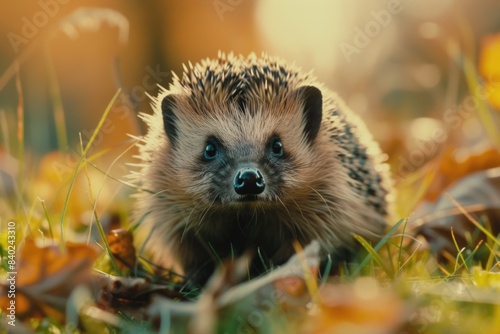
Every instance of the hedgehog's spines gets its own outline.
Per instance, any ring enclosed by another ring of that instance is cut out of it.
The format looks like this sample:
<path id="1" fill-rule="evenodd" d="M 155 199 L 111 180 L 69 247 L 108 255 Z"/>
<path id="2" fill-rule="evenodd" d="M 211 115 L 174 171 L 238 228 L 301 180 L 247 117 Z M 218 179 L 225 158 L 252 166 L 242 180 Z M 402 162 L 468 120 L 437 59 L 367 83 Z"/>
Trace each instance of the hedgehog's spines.
<path id="1" fill-rule="evenodd" d="M 193 104 L 197 105 L 202 101 L 209 104 L 218 100 L 222 103 L 235 102 L 239 109 L 245 111 L 249 99 L 264 97 L 268 101 L 279 99 L 286 94 L 290 93 L 290 88 L 316 84 L 316 79 L 312 71 L 300 74 L 300 69 L 293 64 L 289 65 L 276 58 L 268 56 L 264 51 L 259 59 L 254 52 L 246 57 L 236 55 L 231 52 L 227 54 L 219 50 L 217 59 L 212 60 L 208 58 L 194 65 L 190 62 L 183 64 L 184 73 L 180 79 L 174 73 L 173 78 L 173 85 L 188 91 Z M 338 142 L 342 145 L 346 145 L 353 140 L 350 123 L 334 104 L 329 103 L 330 95 L 325 97 L 325 104 L 333 106 L 326 111 L 330 116 L 327 126 L 330 139 Z M 353 152 L 348 151 L 341 155 L 342 162 L 352 166 L 354 161 L 362 163 L 367 159 L 365 149 L 361 150 L 364 154 L 358 155 L 359 148 L 355 148 Z M 358 182 L 367 174 L 366 170 L 360 167 L 354 167 L 350 169 L 361 168 L 358 170 L 351 170 L 349 174 L 352 180 Z M 368 185 L 365 191 L 369 194 L 373 194 L 373 185 Z M 210 111 L 201 107 L 195 110 L 201 113 Z"/>

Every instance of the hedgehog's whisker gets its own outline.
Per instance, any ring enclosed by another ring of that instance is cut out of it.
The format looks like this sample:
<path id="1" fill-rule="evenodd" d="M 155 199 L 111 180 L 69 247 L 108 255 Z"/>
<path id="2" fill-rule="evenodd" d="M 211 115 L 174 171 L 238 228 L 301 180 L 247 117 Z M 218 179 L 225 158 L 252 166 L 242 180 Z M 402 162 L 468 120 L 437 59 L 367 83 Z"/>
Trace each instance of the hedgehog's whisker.
<path id="1" fill-rule="evenodd" d="M 198 231 L 201 230 L 202 225 L 201 225 L 204 219 L 212 207 L 215 202 L 217 197 L 215 195 L 209 205 L 203 212 L 199 221 L 197 225 L 199 227 Z"/>
<path id="2" fill-rule="evenodd" d="M 194 183 L 184 187 L 176 186 L 176 189 L 191 189 L 208 185 L 212 184 L 211 183 L 210 181 L 199 181 L 201 182 Z"/>
<path id="3" fill-rule="evenodd" d="M 294 238 L 298 238 L 297 237 L 299 233 L 302 237 L 305 237 L 303 230 L 299 228 L 296 224 L 291 223 L 287 220 L 287 225 L 291 228 Z M 290 221 L 292 222 L 294 221 L 294 217 L 293 217 L 287 207 L 278 195 L 277 197 L 278 199 L 286 210 L 291 219 Z M 305 222 L 307 222 L 302 211 L 302 210 L 296 201 L 290 196 L 288 196 L 294 202 L 298 209 L 301 215 Z M 288 195 L 287 194 L 284 190 L 283 192 L 286 197 Z"/>
<path id="4" fill-rule="evenodd" d="M 149 200 L 153 199 L 153 198 L 158 196 L 169 191 L 169 189 L 165 189 L 161 190 L 155 193 L 151 192 L 148 196 L 145 196 L 146 201 L 147 200 Z"/>
<path id="5" fill-rule="evenodd" d="M 322 231 L 326 234 L 328 234 L 334 239 L 339 239 L 336 236 L 338 232 L 335 229 L 335 224 L 328 224 L 322 219 L 318 219 L 314 221 L 322 226 L 314 229 L 316 236 L 319 240 L 325 239 L 325 235 L 319 235 L 320 231 Z M 322 199 L 327 209 L 330 216 L 332 222 L 338 221 L 338 216 L 334 216 L 331 210 L 332 206 L 338 211 L 342 210 L 337 203 L 327 199 L 318 191 L 312 187 L 307 186 L 312 190 Z"/>
<path id="6" fill-rule="evenodd" d="M 276 196 L 277 199 L 281 204 L 286 211 L 287 213 L 290 217 L 290 218 L 294 219 L 293 218 L 290 212 L 287 207 L 284 203 L 279 196 Z"/>
<path id="7" fill-rule="evenodd" d="M 333 221 L 335 221 L 335 218 L 330 208 L 330 204 L 329 201 L 326 200 L 323 195 L 314 188 L 308 185 L 305 185 L 309 188 L 319 196 L 324 203 L 327 209 L 332 220 Z M 324 224 L 325 226 L 328 224 Z"/>
<path id="8" fill-rule="evenodd" d="M 185 230 L 189 227 L 189 225 L 184 219 L 179 222 L 180 223 L 175 224 L 173 228 L 169 229 L 170 230 L 166 233 L 169 237 L 169 238 L 173 236 L 176 232 L 182 228 L 184 228 L 184 230 L 182 234 L 183 237 L 184 235 Z M 181 241 L 179 242 L 182 242 L 182 238 L 181 236 Z"/>
<path id="9" fill-rule="evenodd" d="M 300 206 L 293 197 L 294 196 L 290 196 L 287 198 L 290 198 L 297 208 L 301 215 L 305 222 L 306 219 L 304 215 L 301 207 Z M 284 193 L 286 195 L 287 195 L 285 191 Z"/>
<path id="10" fill-rule="evenodd" d="M 198 207 L 202 204 L 203 200 L 203 199 L 200 201 L 193 207 L 188 216 L 185 220 L 184 228 L 183 232 L 181 236 L 181 243 L 186 233 L 190 228 L 191 224 L 189 223 L 192 215 Z M 209 197 L 207 196 L 206 196 L 207 198 Z"/>

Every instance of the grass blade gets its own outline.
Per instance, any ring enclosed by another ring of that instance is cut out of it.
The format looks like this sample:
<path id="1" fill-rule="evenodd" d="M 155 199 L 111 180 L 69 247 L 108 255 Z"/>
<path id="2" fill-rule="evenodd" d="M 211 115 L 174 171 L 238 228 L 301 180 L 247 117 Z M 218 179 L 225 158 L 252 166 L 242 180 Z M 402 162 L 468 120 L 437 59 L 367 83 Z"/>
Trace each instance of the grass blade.
<path id="1" fill-rule="evenodd" d="M 483 226 L 473 217 L 466 211 L 460 203 L 453 198 L 447 193 L 445 193 L 445 195 L 457 208 L 461 213 L 465 215 L 468 220 L 472 223 L 482 232 L 497 245 L 500 245 L 500 240 L 499 240 L 489 231 Z"/>
<path id="2" fill-rule="evenodd" d="M 373 251 L 378 252 L 381 248 L 381 247 L 387 243 L 387 242 L 393 235 L 397 230 L 401 224 L 403 224 L 406 220 L 407 219 L 402 219 L 396 223 L 386 234 L 377 244 L 375 247 L 370 247 L 372 246 L 368 244 L 369 248 L 372 248 Z M 359 275 L 360 271 L 366 266 L 372 257 L 372 255 L 370 252 L 365 258 L 358 266 L 353 272 L 350 276 L 350 278 L 353 278 Z"/>
<path id="3" fill-rule="evenodd" d="M 52 226 L 51 222 L 50 217 L 45 204 L 45 200 L 38 198 L 38 199 L 42 206 L 44 213 L 46 219 L 49 226 L 49 231 L 52 241 L 54 241 L 55 240 L 52 228 Z"/>
<path id="4" fill-rule="evenodd" d="M 451 227 L 451 235 L 453 243 L 457 251 L 459 257 L 462 261 L 467 270 L 468 270 L 468 267 L 462 253 L 463 253 L 463 249 L 460 249 L 460 248 L 457 242 L 454 232 L 453 227 Z M 458 265 L 458 260 L 457 263 Z"/>
<path id="5" fill-rule="evenodd" d="M 87 144 L 84 149 L 76 167 L 72 178 L 70 184 L 63 206 L 60 222 L 61 238 L 61 247 L 64 248 L 64 220 L 67 210 L 69 202 L 70 197 L 74 186 L 77 175 L 79 171 L 87 153 L 91 147 L 93 142 L 107 117 L 111 109 L 119 95 L 122 89 L 118 89 L 106 108 L 99 122 Z"/>
<path id="6" fill-rule="evenodd" d="M 392 269 L 386 265 L 381 257 L 377 252 L 370 244 L 368 241 L 361 236 L 355 234 L 354 237 L 369 253 L 369 254 L 375 261 L 384 271 L 391 279 L 395 276 Z"/>
<path id="7" fill-rule="evenodd" d="M 55 123 L 56 127 L 56 132 L 59 150 L 66 150 L 68 146 L 66 123 L 64 110 L 61 97 L 60 88 L 57 80 L 55 68 L 49 51 L 46 46 L 45 51 L 46 59 L 50 94 L 53 106 L 54 118 Z"/>

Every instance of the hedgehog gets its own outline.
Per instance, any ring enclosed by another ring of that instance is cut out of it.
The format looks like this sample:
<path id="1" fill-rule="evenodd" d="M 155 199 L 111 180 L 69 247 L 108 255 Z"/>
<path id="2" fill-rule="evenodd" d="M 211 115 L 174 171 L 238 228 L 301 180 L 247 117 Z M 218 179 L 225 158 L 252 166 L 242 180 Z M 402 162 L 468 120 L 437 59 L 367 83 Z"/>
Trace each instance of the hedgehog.
<path id="1" fill-rule="evenodd" d="M 353 235 L 359 235 L 373 243 L 384 235 L 392 190 L 389 172 L 380 149 L 361 120 L 349 110 L 339 97 L 316 80 L 312 73 L 302 73 L 300 69 L 281 60 L 264 54 L 246 56 L 220 53 L 217 58 L 204 60 L 194 65 L 184 66 L 182 78 L 175 75 L 168 89 L 161 88 L 157 97 L 152 99 L 153 114 L 140 114 L 149 129 L 139 142 L 138 169 L 133 176 L 139 184 L 135 214 L 140 226 L 148 233 L 143 245 L 156 265 L 184 275 L 195 282 L 204 283 L 223 259 L 236 257 L 249 250 L 257 253 L 251 271 L 258 273 L 283 263 L 295 253 L 294 243 L 304 246 L 314 240 L 319 242 L 322 254 L 337 258 L 356 253 L 360 248 Z"/>

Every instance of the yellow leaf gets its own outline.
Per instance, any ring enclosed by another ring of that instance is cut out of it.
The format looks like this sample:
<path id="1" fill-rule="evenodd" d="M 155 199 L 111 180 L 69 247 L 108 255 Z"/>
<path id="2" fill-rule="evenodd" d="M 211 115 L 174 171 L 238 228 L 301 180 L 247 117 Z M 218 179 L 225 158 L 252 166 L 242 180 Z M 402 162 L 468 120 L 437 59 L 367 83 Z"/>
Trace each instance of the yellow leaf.
<path id="1" fill-rule="evenodd" d="M 480 54 L 479 71 L 486 81 L 486 90 L 488 93 L 488 99 L 492 106 L 500 110 L 500 38 L 500 34 L 485 37 L 483 40 Z"/>

